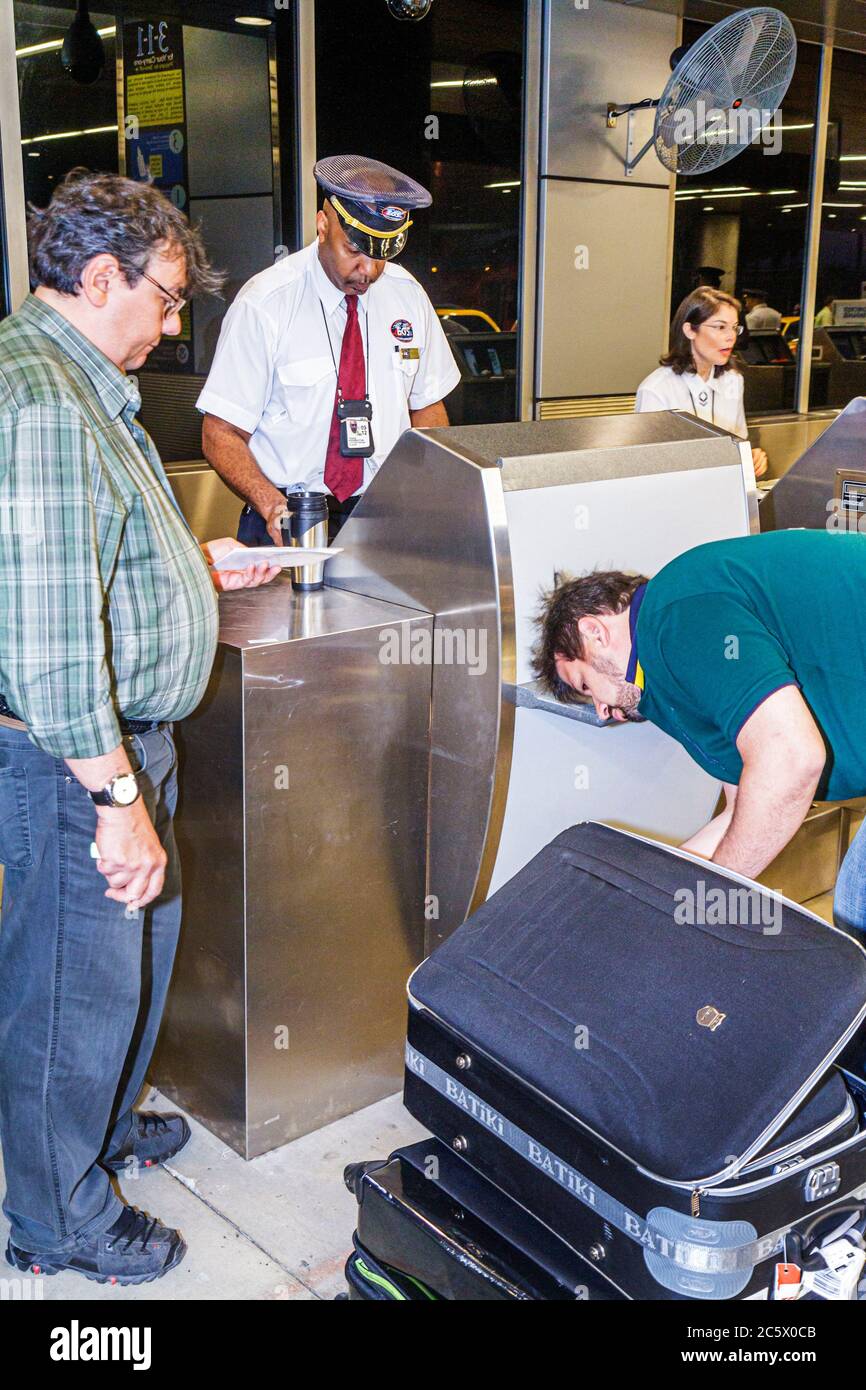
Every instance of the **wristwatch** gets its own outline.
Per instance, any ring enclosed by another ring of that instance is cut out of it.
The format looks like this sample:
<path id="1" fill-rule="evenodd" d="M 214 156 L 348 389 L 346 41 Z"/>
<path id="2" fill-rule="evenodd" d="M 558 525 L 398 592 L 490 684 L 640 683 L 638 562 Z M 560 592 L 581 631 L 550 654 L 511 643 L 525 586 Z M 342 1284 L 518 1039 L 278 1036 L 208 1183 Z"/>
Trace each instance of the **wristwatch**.
<path id="1" fill-rule="evenodd" d="M 134 772 L 115 775 L 103 790 L 89 793 L 96 806 L 123 807 L 131 806 L 141 796 L 141 790 Z"/>

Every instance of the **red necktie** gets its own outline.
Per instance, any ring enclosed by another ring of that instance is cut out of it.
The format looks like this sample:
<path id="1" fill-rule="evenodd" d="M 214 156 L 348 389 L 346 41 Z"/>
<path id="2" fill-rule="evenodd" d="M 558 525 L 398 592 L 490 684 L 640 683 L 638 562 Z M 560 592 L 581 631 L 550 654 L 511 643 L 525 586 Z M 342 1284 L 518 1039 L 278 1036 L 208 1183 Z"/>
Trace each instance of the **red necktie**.
<path id="1" fill-rule="evenodd" d="M 364 355 L 358 316 L 357 296 L 346 296 L 347 320 L 343 337 L 338 376 L 339 389 L 336 396 L 327 449 L 324 476 L 325 486 L 342 502 L 356 492 L 363 482 L 364 462 L 362 457 L 345 458 L 340 452 L 340 424 L 337 414 L 337 406 L 341 392 L 343 400 L 363 400 L 366 396 L 366 373 Z"/>

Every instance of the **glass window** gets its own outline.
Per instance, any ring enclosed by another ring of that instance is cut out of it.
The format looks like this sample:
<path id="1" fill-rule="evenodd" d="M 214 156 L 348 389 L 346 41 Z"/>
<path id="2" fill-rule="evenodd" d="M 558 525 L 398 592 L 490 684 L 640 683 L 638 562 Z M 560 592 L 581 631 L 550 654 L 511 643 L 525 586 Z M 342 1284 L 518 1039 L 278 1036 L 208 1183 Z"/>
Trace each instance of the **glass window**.
<path id="1" fill-rule="evenodd" d="M 737 348 L 745 380 L 745 412 L 756 416 L 795 409 L 796 365 L 796 330 L 800 306 L 820 48 L 800 41 L 794 76 L 778 117 L 746 150 L 710 174 L 677 178 L 671 314 L 685 295 L 700 283 L 715 283 L 744 302 L 744 333 Z M 683 43 L 692 43 L 709 27 L 686 19 L 683 28 Z M 754 292 L 746 304 L 746 291 Z"/>
<path id="2" fill-rule="evenodd" d="M 866 171 L 866 113 L 863 96 L 866 85 L 866 55 L 836 47 L 833 54 L 828 135 L 815 303 L 811 306 L 814 317 L 813 358 L 809 407 L 844 407 L 855 396 L 866 394 Z"/>
<path id="3" fill-rule="evenodd" d="M 54 187 L 76 164 L 99 171 L 118 172 L 118 125 L 115 76 L 116 26 L 114 14 L 91 10 L 91 20 L 102 39 L 106 61 L 95 81 L 86 83 L 75 81 L 65 70 L 61 62 L 61 46 L 73 15 L 57 6 L 17 2 L 14 7 L 24 179 L 26 199 L 39 207 L 48 204 Z"/>
<path id="4" fill-rule="evenodd" d="M 286 122 L 279 127 L 270 38 L 278 33 L 291 51 L 292 15 L 281 12 L 278 22 L 255 27 L 234 23 L 234 7 L 205 0 L 173 0 L 148 13 L 126 0 L 103 12 L 91 7 L 90 16 L 103 44 L 104 62 L 86 73 L 69 74 L 61 61 L 62 46 L 76 6 L 14 0 L 25 191 L 28 201 L 43 207 L 68 171 L 78 166 L 154 182 L 201 227 L 210 257 L 228 275 L 223 298 L 199 300 L 184 310 L 180 338 L 165 338 L 139 373 L 143 418 L 167 463 L 201 456 L 201 419 L 194 405 L 212 360 L 224 312 L 243 283 L 284 253 L 282 211 L 295 209 L 291 195 L 283 199 L 274 185 L 274 144 Z M 283 139 L 282 183 L 291 190 L 294 179 L 291 139 Z M 277 78 L 286 84 L 293 76 L 290 62 L 283 60 Z M 249 0 L 243 13 L 262 15 L 263 0 Z M 283 92 L 287 114 L 293 109 L 290 93 Z"/>
<path id="5" fill-rule="evenodd" d="M 316 7 L 318 156 L 357 151 L 381 159 L 421 181 L 433 194 L 432 208 L 417 213 L 401 263 L 417 277 L 435 304 L 451 341 L 464 380 L 447 402 L 454 423 L 516 419 L 517 309 L 520 241 L 523 6 L 510 0 L 436 0 L 427 18 L 415 23 L 395 21 L 384 2 L 364 5 L 364 18 L 346 43 L 346 0 L 318 0 Z"/>

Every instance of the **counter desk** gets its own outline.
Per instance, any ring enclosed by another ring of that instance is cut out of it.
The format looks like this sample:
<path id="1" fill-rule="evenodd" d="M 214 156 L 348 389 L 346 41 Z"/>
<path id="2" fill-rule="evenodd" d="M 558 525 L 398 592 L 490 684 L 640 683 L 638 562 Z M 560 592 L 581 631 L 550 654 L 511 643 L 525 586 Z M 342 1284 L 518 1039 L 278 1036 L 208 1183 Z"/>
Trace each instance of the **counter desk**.
<path id="1" fill-rule="evenodd" d="M 205 702 L 177 731 L 182 771 L 177 833 L 184 878 L 184 918 L 178 957 L 152 1074 L 155 1083 L 248 1159 L 397 1090 L 402 1075 L 398 1039 L 404 1024 L 406 977 L 423 956 L 429 717 L 429 669 L 388 659 L 389 652 L 432 628 L 432 616 L 336 589 L 298 595 L 283 575 L 268 587 L 221 596 L 220 650 Z"/>

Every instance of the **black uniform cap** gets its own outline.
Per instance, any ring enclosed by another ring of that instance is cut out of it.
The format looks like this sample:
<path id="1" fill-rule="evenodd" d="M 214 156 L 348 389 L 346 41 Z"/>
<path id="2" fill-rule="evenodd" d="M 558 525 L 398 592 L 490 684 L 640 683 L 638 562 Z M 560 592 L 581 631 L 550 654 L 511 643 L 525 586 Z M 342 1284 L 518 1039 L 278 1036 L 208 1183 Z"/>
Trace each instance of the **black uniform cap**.
<path id="1" fill-rule="evenodd" d="M 412 224 L 409 214 L 411 209 L 430 206 L 432 195 L 420 184 L 387 164 L 358 155 L 337 155 L 318 161 L 314 168 L 315 179 L 327 194 L 352 247 L 373 259 L 394 259 L 405 247 L 409 228 Z"/>

